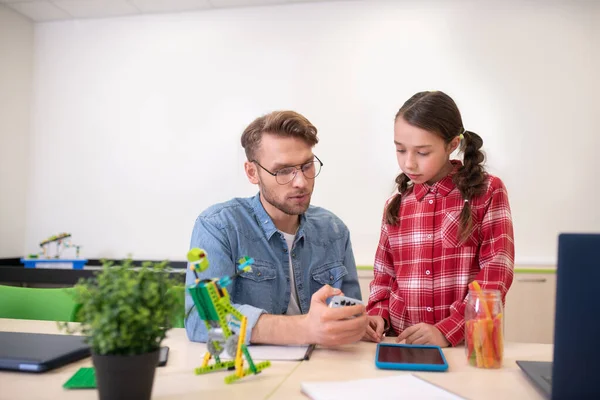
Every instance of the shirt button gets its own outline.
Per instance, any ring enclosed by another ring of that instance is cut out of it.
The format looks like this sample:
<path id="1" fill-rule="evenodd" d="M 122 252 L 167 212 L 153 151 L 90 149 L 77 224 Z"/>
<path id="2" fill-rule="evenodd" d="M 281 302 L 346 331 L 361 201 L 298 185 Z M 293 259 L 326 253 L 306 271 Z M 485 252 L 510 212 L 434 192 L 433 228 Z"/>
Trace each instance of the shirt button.
<path id="1" fill-rule="evenodd" d="M 427 311 L 430 312 L 434 311 L 433 310 L 431 307 L 427 307 Z"/>
<path id="2" fill-rule="evenodd" d="M 429 204 L 433 204 L 433 200 L 429 200 Z"/>
<path id="3" fill-rule="evenodd" d="M 257 272 L 257 276 L 261 276 L 261 272 Z"/>
<path id="4" fill-rule="evenodd" d="M 330 279 L 332 282 L 334 278 L 333 275 L 330 275 L 329 279 Z"/>
<path id="5" fill-rule="evenodd" d="M 426 272 L 426 275 L 430 275 L 431 271 L 430 273 L 430 270 L 426 270 L 425 274 Z"/>
<path id="6" fill-rule="evenodd" d="M 429 239 L 433 238 L 432 237 L 432 234 L 428 234 L 427 237 Z"/>
<path id="7" fill-rule="evenodd" d="M 285 247 L 283 250 L 284 253 L 287 253 L 288 251 Z"/>

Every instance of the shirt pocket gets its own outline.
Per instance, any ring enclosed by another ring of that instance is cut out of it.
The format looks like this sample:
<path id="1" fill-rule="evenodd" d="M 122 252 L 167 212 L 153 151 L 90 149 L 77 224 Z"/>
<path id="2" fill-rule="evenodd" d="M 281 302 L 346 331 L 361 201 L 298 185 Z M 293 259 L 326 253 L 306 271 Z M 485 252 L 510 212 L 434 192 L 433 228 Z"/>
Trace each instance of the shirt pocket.
<path id="1" fill-rule="evenodd" d="M 276 271 L 274 265 L 268 262 L 255 260 L 251 267 L 251 271 L 244 272 L 236 279 L 237 283 L 235 303 L 248 304 L 265 310 L 271 314 L 273 311 L 273 296 L 275 289 Z"/>
<path id="2" fill-rule="evenodd" d="M 327 284 L 336 288 L 341 288 L 344 276 L 345 276 L 349 273 L 343 263 L 338 261 L 339 262 L 332 262 L 316 268 L 312 272 L 312 280 L 319 284 L 319 287 Z"/>
<path id="3" fill-rule="evenodd" d="M 456 211 L 447 212 L 441 226 L 441 231 L 442 247 L 445 248 L 471 247 L 478 246 L 479 242 L 478 238 L 479 228 L 479 224 L 474 220 L 474 216 L 472 214 L 473 222 L 468 234 L 465 239 L 460 240 L 460 218 L 461 210 Z"/>

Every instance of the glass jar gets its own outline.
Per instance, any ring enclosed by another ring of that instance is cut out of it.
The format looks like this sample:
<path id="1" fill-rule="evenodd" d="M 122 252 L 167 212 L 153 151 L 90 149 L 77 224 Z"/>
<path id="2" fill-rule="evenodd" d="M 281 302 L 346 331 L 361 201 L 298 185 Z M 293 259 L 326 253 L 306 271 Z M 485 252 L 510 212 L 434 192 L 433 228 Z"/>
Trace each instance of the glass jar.
<path id="1" fill-rule="evenodd" d="M 470 365 L 482 368 L 501 368 L 503 359 L 503 307 L 500 290 L 474 290 L 470 288 L 465 313 L 465 346 L 467 358 Z"/>

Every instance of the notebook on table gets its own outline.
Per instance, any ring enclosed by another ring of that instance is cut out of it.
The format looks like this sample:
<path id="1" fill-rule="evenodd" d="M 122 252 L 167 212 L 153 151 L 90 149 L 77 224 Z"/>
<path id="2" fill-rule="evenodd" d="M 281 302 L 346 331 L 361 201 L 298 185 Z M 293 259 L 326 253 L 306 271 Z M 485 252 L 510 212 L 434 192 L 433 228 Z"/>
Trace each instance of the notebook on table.
<path id="1" fill-rule="evenodd" d="M 411 374 L 401 374 L 395 376 L 380 378 L 345 381 L 311 382 L 303 382 L 301 385 L 302 392 L 310 398 L 314 400 L 350 400 L 381 399 L 390 400 L 395 399 L 400 400 L 404 399 L 443 400 L 460 400 L 462 398 L 454 394 L 428 382 Z"/>
<path id="2" fill-rule="evenodd" d="M 315 345 L 248 345 L 248 350 L 253 360 L 261 361 L 265 360 L 276 361 L 300 361 L 309 360 Z M 224 359 L 231 359 L 235 358 L 235 355 L 230 355 L 227 351 L 220 357 Z"/>

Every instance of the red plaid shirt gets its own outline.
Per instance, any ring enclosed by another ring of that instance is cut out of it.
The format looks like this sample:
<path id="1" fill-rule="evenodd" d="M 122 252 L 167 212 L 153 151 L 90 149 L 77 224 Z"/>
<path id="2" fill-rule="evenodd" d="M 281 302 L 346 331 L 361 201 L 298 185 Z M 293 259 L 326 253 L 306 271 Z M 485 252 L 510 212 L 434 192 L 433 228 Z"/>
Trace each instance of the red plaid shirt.
<path id="1" fill-rule="evenodd" d="M 454 160 L 455 168 L 449 175 L 432 185 L 417 184 L 407 190 L 403 196 L 399 213 L 401 224 L 394 226 L 382 223 L 381 234 L 374 265 L 374 278 L 370 285 L 370 293 L 367 309 L 368 315 L 381 315 L 386 322 L 386 326 L 398 334 L 408 327 L 421 322 L 435 325 L 453 346 L 460 344 L 464 338 L 464 313 L 469 283 L 474 280 L 478 281 L 483 289 L 499 289 L 503 300 L 513 280 L 514 253 L 513 230 L 510 208 L 506 188 L 500 179 L 490 175 L 487 180 L 487 189 L 484 194 L 471 200 L 473 227 L 468 238 L 460 243 L 458 239 L 459 216 L 465 201 L 451 179 L 462 163 Z"/>

